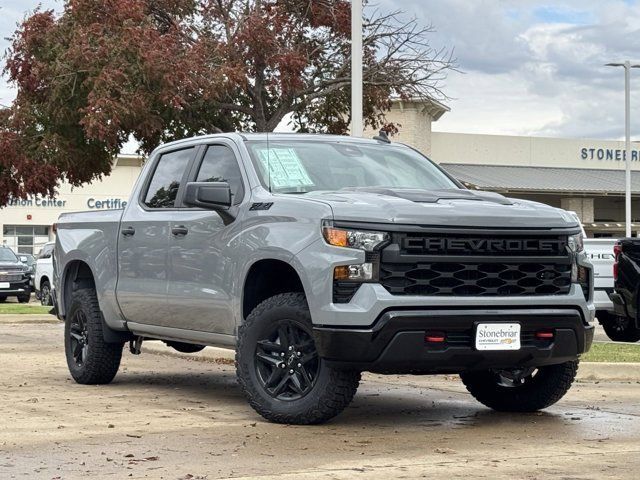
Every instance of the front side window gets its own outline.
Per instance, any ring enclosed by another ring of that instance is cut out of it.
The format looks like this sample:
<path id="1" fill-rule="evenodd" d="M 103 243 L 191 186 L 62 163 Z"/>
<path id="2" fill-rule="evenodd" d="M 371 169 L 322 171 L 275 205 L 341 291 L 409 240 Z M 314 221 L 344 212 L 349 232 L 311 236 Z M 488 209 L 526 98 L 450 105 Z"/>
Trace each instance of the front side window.
<path id="1" fill-rule="evenodd" d="M 163 154 L 158 161 L 145 197 L 144 204 L 151 208 L 174 208 L 175 202 L 180 184 L 188 164 L 194 152 L 194 147 Z"/>
<path id="2" fill-rule="evenodd" d="M 198 182 L 226 182 L 230 185 L 233 202 L 242 197 L 244 192 L 241 173 L 234 153 L 229 147 L 221 145 L 214 145 L 208 147 L 199 169 L 196 180 Z"/>
<path id="3" fill-rule="evenodd" d="M 367 144 L 337 140 L 332 142 L 322 141 L 295 140 L 287 141 L 276 139 L 271 141 L 248 141 L 247 145 L 254 165 L 264 186 L 274 192 L 283 193 L 305 193 L 318 190 L 332 191 L 360 187 L 376 187 L 420 189 L 431 190 L 460 188 L 427 158 L 408 148 L 400 145 L 387 145 Z"/>

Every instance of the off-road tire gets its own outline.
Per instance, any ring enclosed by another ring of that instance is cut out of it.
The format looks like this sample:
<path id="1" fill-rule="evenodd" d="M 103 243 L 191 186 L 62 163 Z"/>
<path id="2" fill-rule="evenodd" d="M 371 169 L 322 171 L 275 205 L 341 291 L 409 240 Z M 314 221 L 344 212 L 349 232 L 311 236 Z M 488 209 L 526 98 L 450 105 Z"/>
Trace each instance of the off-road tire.
<path id="1" fill-rule="evenodd" d="M 357 390 L 361 376 L 359 371 L 350 371 L 338 370 L 327 365 L 323 359 L 319 359 L 320 365 L 315 383 L 309 392 L 300 399 L 286 401 L 270 396 L 258 379 L 256 371 L 256 353 L 257 343 L 262 333 L 276 322 L 287 318 L 304 326 L 312 338 L 312 324 L 309 309 L 304 295 L 300 293 L 286 293 L 274 296 L 262 302 L 253 310 L 239 329 L 236 353 L 236 370 L 239 384 L 249 403 L 265 419 L 276 423 L 306 425 L 326 422 L 344 410 L 352 400 Z"/>
<path id="2" fill-rule="evenodd" d="M 103 334 L 103 322 L 95 290 L 90 288 L 73 291 L 69 308 L 67 312 L 65 323 L 65 350 L 69 371 L 76 382 L 80 384 L 108 384 L 113 380 L 119 368 L 124 343 L 109 343 L 105 341 Z M 72 350 L 71 327 L 75 314 L 79 309 L 83 313 L 86 320 L 87 352 L 86 358 L 79 366 L 75 361 Z"/>
<path id="3" fill-rule="evenodd" d="M 539 367 L 536 374 L 523 384 L 513 387 L 509 387 L 499 384 L 497 374 L 491 370 L 461 373 L 460 377 L 470 394 L 481 403 L 494 410 L 508 412 L 532 412 L 546 408 L 558 402 L 569 390 L 577 374 L 579 361 L 575 360 L 560 364 L 543 367 Z"/>
<path id="4" fill-rule="evenodd" d="M 31 295 L 30 294 L 26 294 L 24 295 L 18 295 L 17 298 L 18 302 L 21 303 L 28 303 L 30 300 Z"/>
<path id="5" fill-rule="evenodd" d="M 40 299 L 41 305 L 46 306 L 50 306 L 53 304 L 51 294 L 51 286 L 49 280 L 45 280 L 41 283 L 40 292 Z"/>
<path id="6" fill-rule="evenodd" d="M 623 342 L 629 342 L 634 343 L 640 341 L 640 329 L 634 323 L 632 319 L 617 316 L 609 312 L 602 312 L 598 311 L 597 316 L 598 320 L 601 324 L 606 334 L 612 341 Z"/>
<path id="7" fill-rule="evenodd" d="M 166 345 L 172 348 L 181 353 L 196 353 L 202 351 L 205 347 L 205 345 L 200 345 L 180 342 L 168 341 L 167 340 Z"/>

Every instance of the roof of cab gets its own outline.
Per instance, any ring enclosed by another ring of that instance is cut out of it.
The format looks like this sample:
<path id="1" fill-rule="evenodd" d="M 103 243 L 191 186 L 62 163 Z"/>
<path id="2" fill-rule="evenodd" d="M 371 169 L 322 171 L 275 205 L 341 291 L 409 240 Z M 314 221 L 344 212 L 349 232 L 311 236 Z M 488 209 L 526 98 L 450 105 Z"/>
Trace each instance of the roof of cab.
<path id="1" fill-rule="evenodd" d="M 230 133 L 224 133 L 210 134 L 198 136 L 177 140 L 160 145 L 162 147 L 177 145 L 183 143 L 199 142 L 217 138 L 234 138 L 244 141 L 266 141 L 268 137 L 271 140 L 277 139 L 280 140 L 309 140 L 331 142 L 344 142 L 368 144 L 386 144 L 386 142 L 367 138 L 354 137 L 342 135 L 297 133 L 282 132 L 246 133 L 238 133 L 232 132 Z"/>

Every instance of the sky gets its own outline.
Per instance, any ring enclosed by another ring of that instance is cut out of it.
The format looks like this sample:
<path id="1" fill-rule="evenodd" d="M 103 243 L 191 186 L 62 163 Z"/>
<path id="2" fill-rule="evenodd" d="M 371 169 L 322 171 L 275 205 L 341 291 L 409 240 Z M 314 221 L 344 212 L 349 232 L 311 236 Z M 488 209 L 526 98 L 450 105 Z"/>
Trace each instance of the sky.
<path id="1" fill-rule="evenodd" d="M 369 8 L 378 8 L 383 11 L 402 10 L 407 19 L 415 17 L 423 24 L 432 24 L 436 31 L 429 36 L 432 47 L 453 49 L 460 72 L 450 72 L 443 89 L 449 98 L 445 103 L 452 109 L 433 125 L 434 131 L 493 134 L 618 139 L 624 135 L 624 77 L 622 68 L 604 67 L 605 63 L 627 59 L 640 61 L 640 0 L 557 0 L 553 1 L 509 0 L 371 0 Z M 26 12 L 41 4 L 46 8 L 62 9 L 63 0 L 1 0 L 0 5 L 0 51 L 5 51 L 9 43 L 5 38 L 10 36 Z M 640 69 L 632 71 L 632 137 L 640 137 L 640 100 L 633 101 L 640 93 Z M 9 104 L 16 92 L 3 77 L 0 81 L 0 104 Z"/>

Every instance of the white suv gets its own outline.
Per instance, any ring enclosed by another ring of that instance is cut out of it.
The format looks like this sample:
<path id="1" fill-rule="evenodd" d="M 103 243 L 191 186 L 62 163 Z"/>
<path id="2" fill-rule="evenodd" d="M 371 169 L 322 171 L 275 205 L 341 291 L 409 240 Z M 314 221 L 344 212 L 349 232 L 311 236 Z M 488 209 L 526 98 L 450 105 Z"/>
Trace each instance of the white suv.
<path id="1" fill-rule="evenodd" d="M 52 255 L 55 243 L 56 242 L 47 242 L 41 249 L 37 256 L 34 285 L 36 297 L 41 301 L 41 304 L 46 306 L 53 305 L 51 294 L 51 288 L 53 276 L 53 272 Z"/>

